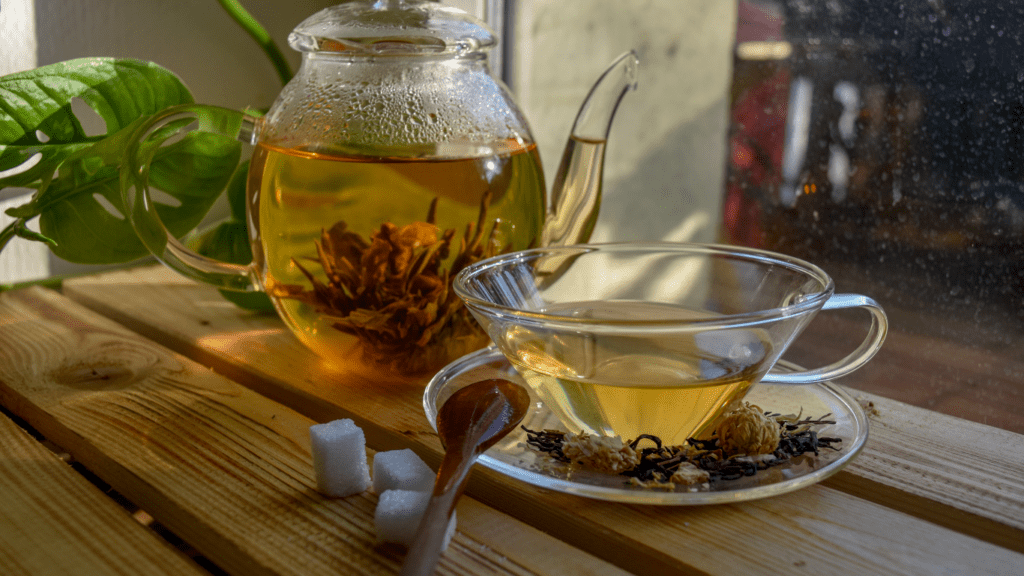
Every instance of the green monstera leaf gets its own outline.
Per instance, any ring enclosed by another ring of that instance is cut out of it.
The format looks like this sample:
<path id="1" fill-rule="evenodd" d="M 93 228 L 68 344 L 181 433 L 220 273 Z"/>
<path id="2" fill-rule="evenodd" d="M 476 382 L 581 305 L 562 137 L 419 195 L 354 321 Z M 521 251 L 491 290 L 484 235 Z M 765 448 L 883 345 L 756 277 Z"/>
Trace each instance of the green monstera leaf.
<path id="1" fill-rule="evenodd" d="M 124 215 L 117 168 L 105 165 L 89 175 L 85 187 L 76 182 L 82 178 L 57 179 L 39 197 L 43 207 L 39 222 L 41 233 L 55 242 L 51 252 L 68 261 L 91 264 L 127 262 L 150 254 Z M 178 141 L 157 150 L 150 171 L 150 186 L 166 194 L 155 198 L 156 209 L 167 229 L 176 237 L 182 237 L 198 225 L 224 189 L 239 161 L 241 144 L 230 139 L 203 133 L 190 133 Z M 86 155 L 82 163 L 97 157 Z M 73 172 L 78 168 L 76 163 L 73 168 L 61 168 Z"/>
<path id="2" fill-rule="evenodd" d="M 30 187 L 45 176 L 54 172 L 66 158 L 121 130 L 142 117 L 148 116 L 172 105 L 194 103 L 190 92 L 177 76 L 156 64 L 136 60 L 107 58 L 84 58 L 58 63 L 0 77 L 0 173 L 32 162 L 36 163 L 20 173 L 0 179 L 0 188 L 10 186 Z M 77 99 L 90 108 L 105 122 L 106 133 L 98 136 L 88 136 L 71 103 Z"/>
<path id="3" fill-rule="evenodd" d="M 193 103 L 190 93 L 174 74 L 152 63 L 106 58 L 74 60 L 0 78 L 0 170 L 9 174 L 0 179 L 0 188 L 11 186 L 36 188 L 31 201 L 6 212 L 16 220 L 0 234 L 0 248 L 15 235 L 49 242 L 53 253 L 68 261 L 89 264 L 122 263 L 148 255 L 126 216 L 119 189 L 119 165 L 130 136 L 138 123 L 169 106 Z M 240 142 L 206 133 L 176 133 L 184 127 L 179 123 L 163 127 L 168 136 L 178 135 L 154 151 L 150 171 L 151 186 L 165 193 L 156 197 L 157 210 L 169 231 L 179 238 L 197 226 L 224 189 L 237 166 L 241 150 Z M 71 104 L 77 97 L 104 121 L 108 132 L 98 136 L 87 135 Z M 30 233 L 24 223 L 38 215 L 40 234 Z"/>
<path id="4" fill-rule="evenodd" d="M 153 63 L 129 59 L 81 58 L 0 77 L 0 190 L 10 187 L 35 189 L 31 200 L 6 212 L 14 220 L 0 232 L 0 251 L 15 237 L 48 243 L 53 253 L 71 262 L 108 265 L 132 260 L 148 254 L 125 216 L 120 193 L 120 164 L 136 127 L 153 115 L 174 106 L 194 103 L 191 93 L 175 74 Z M 170 232 L 179 238 L 196 227 L 234 174 L 228 193 L 232 218 L 198 237 L 201 253 L 240 264 L 251 260 L 244 214 L 245 165 L 237 166 L 241 146 L 235 141 L 207 134 L 177 133 L 185 125 L 173 122 L 159 129 L 152 141 L 161 142 L 172 136 L 166 145 L 144 144 L 152 189 L 159 191 L 153 199 L 157 212 Z M 251 36 L 275 66 L 283 86 L 292 76 L 291 68 L 266 30 L 235 0 L 218 0 L 226 12 Z M 265 294 L 223 292 L 226 298 L 243 307 L 260 310 L 273 308 Z M 105 126 L 102 134 L 88 133 L 85 126 L 92 125 L 78 114 L 89 114 L 89 108 Z M 40 232 L 32 231 L 26 224 L 38 217 Z"/>

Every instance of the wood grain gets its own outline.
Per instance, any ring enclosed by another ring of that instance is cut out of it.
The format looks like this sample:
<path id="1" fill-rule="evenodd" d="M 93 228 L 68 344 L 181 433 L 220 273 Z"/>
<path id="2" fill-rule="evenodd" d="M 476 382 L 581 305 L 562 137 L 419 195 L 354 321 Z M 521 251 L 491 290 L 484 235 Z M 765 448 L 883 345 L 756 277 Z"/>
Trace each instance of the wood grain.
<path id="1" fill-rule="evenodd" d="M 846 470 L 828 481 L 828 485 L 1019 552 L 1024 551 L 1024 437 L 1015 433 L 955 418 L 868 394 L 856 394 L 869 408 L 871 422 L 869 446 Z"/>
<path id="2" fill-rule="evenodd" d="M 1024 415 L 1019 408 L 1024 405 L 1024 354 L 1006 342 L 972 341 L 968 335 L 977 335 L 977 328 L 972 325 L 957 325 L 950 319 L 926 316 L 934 322 L 926 322 L 919 316 L 891 311 L 888 336 L 882 348 L 869 364 L 844 379 L 844 383 L 857 389 L 937 412 L 1024 434 Z M 858 345 L 867 328 L 863 312 L 844 314 L 833 312 L 819 314 L 787 351 L 786 358 L 805 366 L 812 366 L 839 359 Z"/>
<path id="3" fill-rule="evenodd" d="M 129 513 L 7 417 L 0 413 L 0 572 L 6 576 L 123 575 L 195 575 L 208 574 L 153 532 L 132 518 Z"/>
<path id="4" fill-rule="evenodd" d="M 244 575 L 391 574 L 397 571 L 402 555 L 376 544 L 372 521 L 377 497 L 369 492 L 342 499 L 325 499 L 316 492 L 307 437 L 311 420 L 151 342 L 51 291 L 35 289 L 0 294 L 0 403 L 68 451 L 94 473 L 229 573 Z M 557 574 L 567 560 L 586 573 L 620 575 L 622 571 L 484 506 L 465 500 L 466 517 L 442 562 L 441 573 L 474 573 L 483 565 L 496 574 Z M 507 537 L 497 542 L 485 530 L 490 524 L 502 525 Z M 539 542 L 555 555 L 537 554 L 524 543 Z M 478 528 L 486 534 L 478 540 L 473 534 Z M 85 516 L 82 523 L 91 527 L 91 516 Z"/>
<path id="5" fill-rule="evenodd" d="M 927 457 L 904 449 L 916 436 L 902 432 L 900 416 L 890 422 L 893 441 L 880 442 L 884 435 L 873 436 L 855 468 L 835 487 L 852 487 L 850 493 L 820 485 L 789 495 L 746 504 L 695 508 L 632 507 L 556 494 L 519 484 L 485 469 L 475 474 L 469 494 L 611 562 L 642 573 L 741 573 L 761 570 L 764 556 L 822 573 L 929 573 L 936 563 L 968 573 L 994 572 L 1022 565 L 1024 557 L 1000 547 L 1021 539 L 1020 524 L 1003 521 L 1023 516 L 1021 477 L 993 485 L 986 466 L 950 472 Z M 226 305 L 215 291 L 178 279 L 171 272 L 155 268 L 86 278 L 66 284 L 65 291 L 72 298 L 134 329 L 318 420 L 350 416 L 366 427 L 370 441 L 386 449 L 409 445 L 435 466 L 441 450 L 420 406 L 421 387 L 365 380 L 326 368 L 287 333 L 277 318 L 243 313 Z M 972 447 L 979 461 L 994 458 L 1012 470 L 1023 460 L 1019 444 L 1011 448 L 987 444 Z M 921 489 L 917 504 L 904 506 L 902 495 L 915 485 L 942 486 L 959 494 Z M 870 500 L 854 493 L 872 482 L 892 497 Z M 870 475 L 863 469 L 898 456 L 899 469 Z M 940 446 L 963 446 L 948 436 L 955 428 L 930 431 Z M 966 514 L 984 520 L 983 524 L 955 522 Z M 887 402 L 876 397 L 879 413 L 886 414 Z M 920 502 L 926 501 L 933 512 L 923 515 Z M 735 534 L 744 534 L 741 547 L 736 544 Z"/>

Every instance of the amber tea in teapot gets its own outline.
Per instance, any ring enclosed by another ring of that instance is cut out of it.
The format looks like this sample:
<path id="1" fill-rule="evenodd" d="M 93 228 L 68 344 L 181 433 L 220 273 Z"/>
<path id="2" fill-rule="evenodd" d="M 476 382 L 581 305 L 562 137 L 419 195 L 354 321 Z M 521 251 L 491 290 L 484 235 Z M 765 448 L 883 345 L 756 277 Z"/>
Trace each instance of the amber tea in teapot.
<path id="1" fill-rule="evenodd" d="M 542 220 L 543 179 L 535 147 L 503 142 L 488 148 L 495 153 L 476 157 L 432 158 L 402 157 L 381 158 L 322 154 L 260 144 L 254 154 L 250 177 L 251 202 L 258 212 L 254 222 L 261 242 L 254 262 L 262 271 L 264 285 L 286 323 L 302 341 L 327 359 L 343 351 L 349 357 L 372 367 L 412 373 L 438 368 L 450 359 L 486 345 L 487 338 L 448 288 L 448 279 L 466 264 L 506 251 L 525 248 L 538 242 Z M 400 208 L 394 204 L 394 194 L 402 197 Z"/>
<path id="2" fill-rule="evenodd" d="M 225 289 L 267 292 L 288 329 L 332 366 L 378 379 L 418 380 L 489 340 L 452 291 L 451 278 L 464 267 L 486 257 L 534 246 L 587 242 L 598 213 L 605 141 L 619 100 L 635 83 L 637 57 L 632 52 L 619 57 L 596 82 L 579 111 L 561 166 L 554 173 L 550 207 L 534 138 L 507 88 L 490 74 L 485 52 L 497 43 L 492 31 L 464 12 L 423 0 L 379 2 L 355 0 L 321 11 L 300 24 L 289 37 L 289 45 L 303 53 L 302 66 L 262 118 L 211 106 L 189 105 L 170 109 L 141 124 L 133 134 L 136 146 L 123 158 L 121 193 L 138 236 L 162 262 L 190 277 Z M 249 167 L 246 213 L 254 261 L 236 266 L 199 256 L 168 234 L 149 195 L 148 162 L 173 135 L 194 127 L 203 132 L 232 137 L 256 146 Z"/>

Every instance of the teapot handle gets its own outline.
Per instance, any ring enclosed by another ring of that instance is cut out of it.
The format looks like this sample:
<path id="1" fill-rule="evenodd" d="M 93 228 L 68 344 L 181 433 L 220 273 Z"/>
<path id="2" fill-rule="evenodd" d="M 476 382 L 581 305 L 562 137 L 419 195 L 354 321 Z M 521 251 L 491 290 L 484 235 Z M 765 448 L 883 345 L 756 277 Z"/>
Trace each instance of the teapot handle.
<path id="1" fill-rule="evenodd" d="M 185 247 L 166 227 L 158 214 L 149 189 L 149 173 L 152 160 L 162 144 L 175 137 L 194 130 L 223 136 L 251 144 L 255 142 L 255 131 L 257 119 L 236 110 L 206 105 L 182 105 L 169 108 L 149 118 L 133 131 L 123 156 L 120 174 L 120 190 L 127 217 L 141 241 L 159 261 L 187 277 L 224 289 L 239 291 L 261 291 L 255 277 L 253 264 L 243 265 L 233 264 L 205 257 Z"/>

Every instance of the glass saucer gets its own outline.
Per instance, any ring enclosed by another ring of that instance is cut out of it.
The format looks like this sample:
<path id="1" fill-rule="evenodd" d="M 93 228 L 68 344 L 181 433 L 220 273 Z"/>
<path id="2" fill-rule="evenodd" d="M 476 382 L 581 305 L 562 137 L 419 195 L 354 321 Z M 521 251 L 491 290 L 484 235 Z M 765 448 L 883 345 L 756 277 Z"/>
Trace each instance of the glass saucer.
<path id="1" fill-rule="evenodd" d="M 839 471 L 861 450 L 868 436 L 866 416 L 859 404 L 840 388 L 829 383 L 802 385 L 774 385 L 761 383 L 752 388 L 745 399 L 767 411 L 788 414 L 802 413 L 805 417 L 816 418 L 830 414 L 835 423 L 817 428 L 818 435 L 840 438 L 839 450 L 821 449 L 818 456 L 804 455 L 741 479 L 717 481 L 699 488 L 677 486 L 674 491 L 633 486 L 622 476 L 591 471 L 573 470 L 526 445 L 526 434 L 520 427 L 479 457 L 479 463 L 496 471 L 542 488 L 603 500 L 637 504 L 668 505 L 697 505 L 746 501 L 790 492 L 816 483 Z M 505 378 L 529 388 L 502 354 L 492 347 L 465 356 L 442 369 L 427 385 L 423 400 L 426 416 L 436 431 L 436 411 L 454 391 L 474 382 L 491 378 Z M 531 390 L 532 408 L 521 425 L 532 430 L 565 429 Z M 795 365 L 780 361 L 774 369 L 797 370 Z"/>

